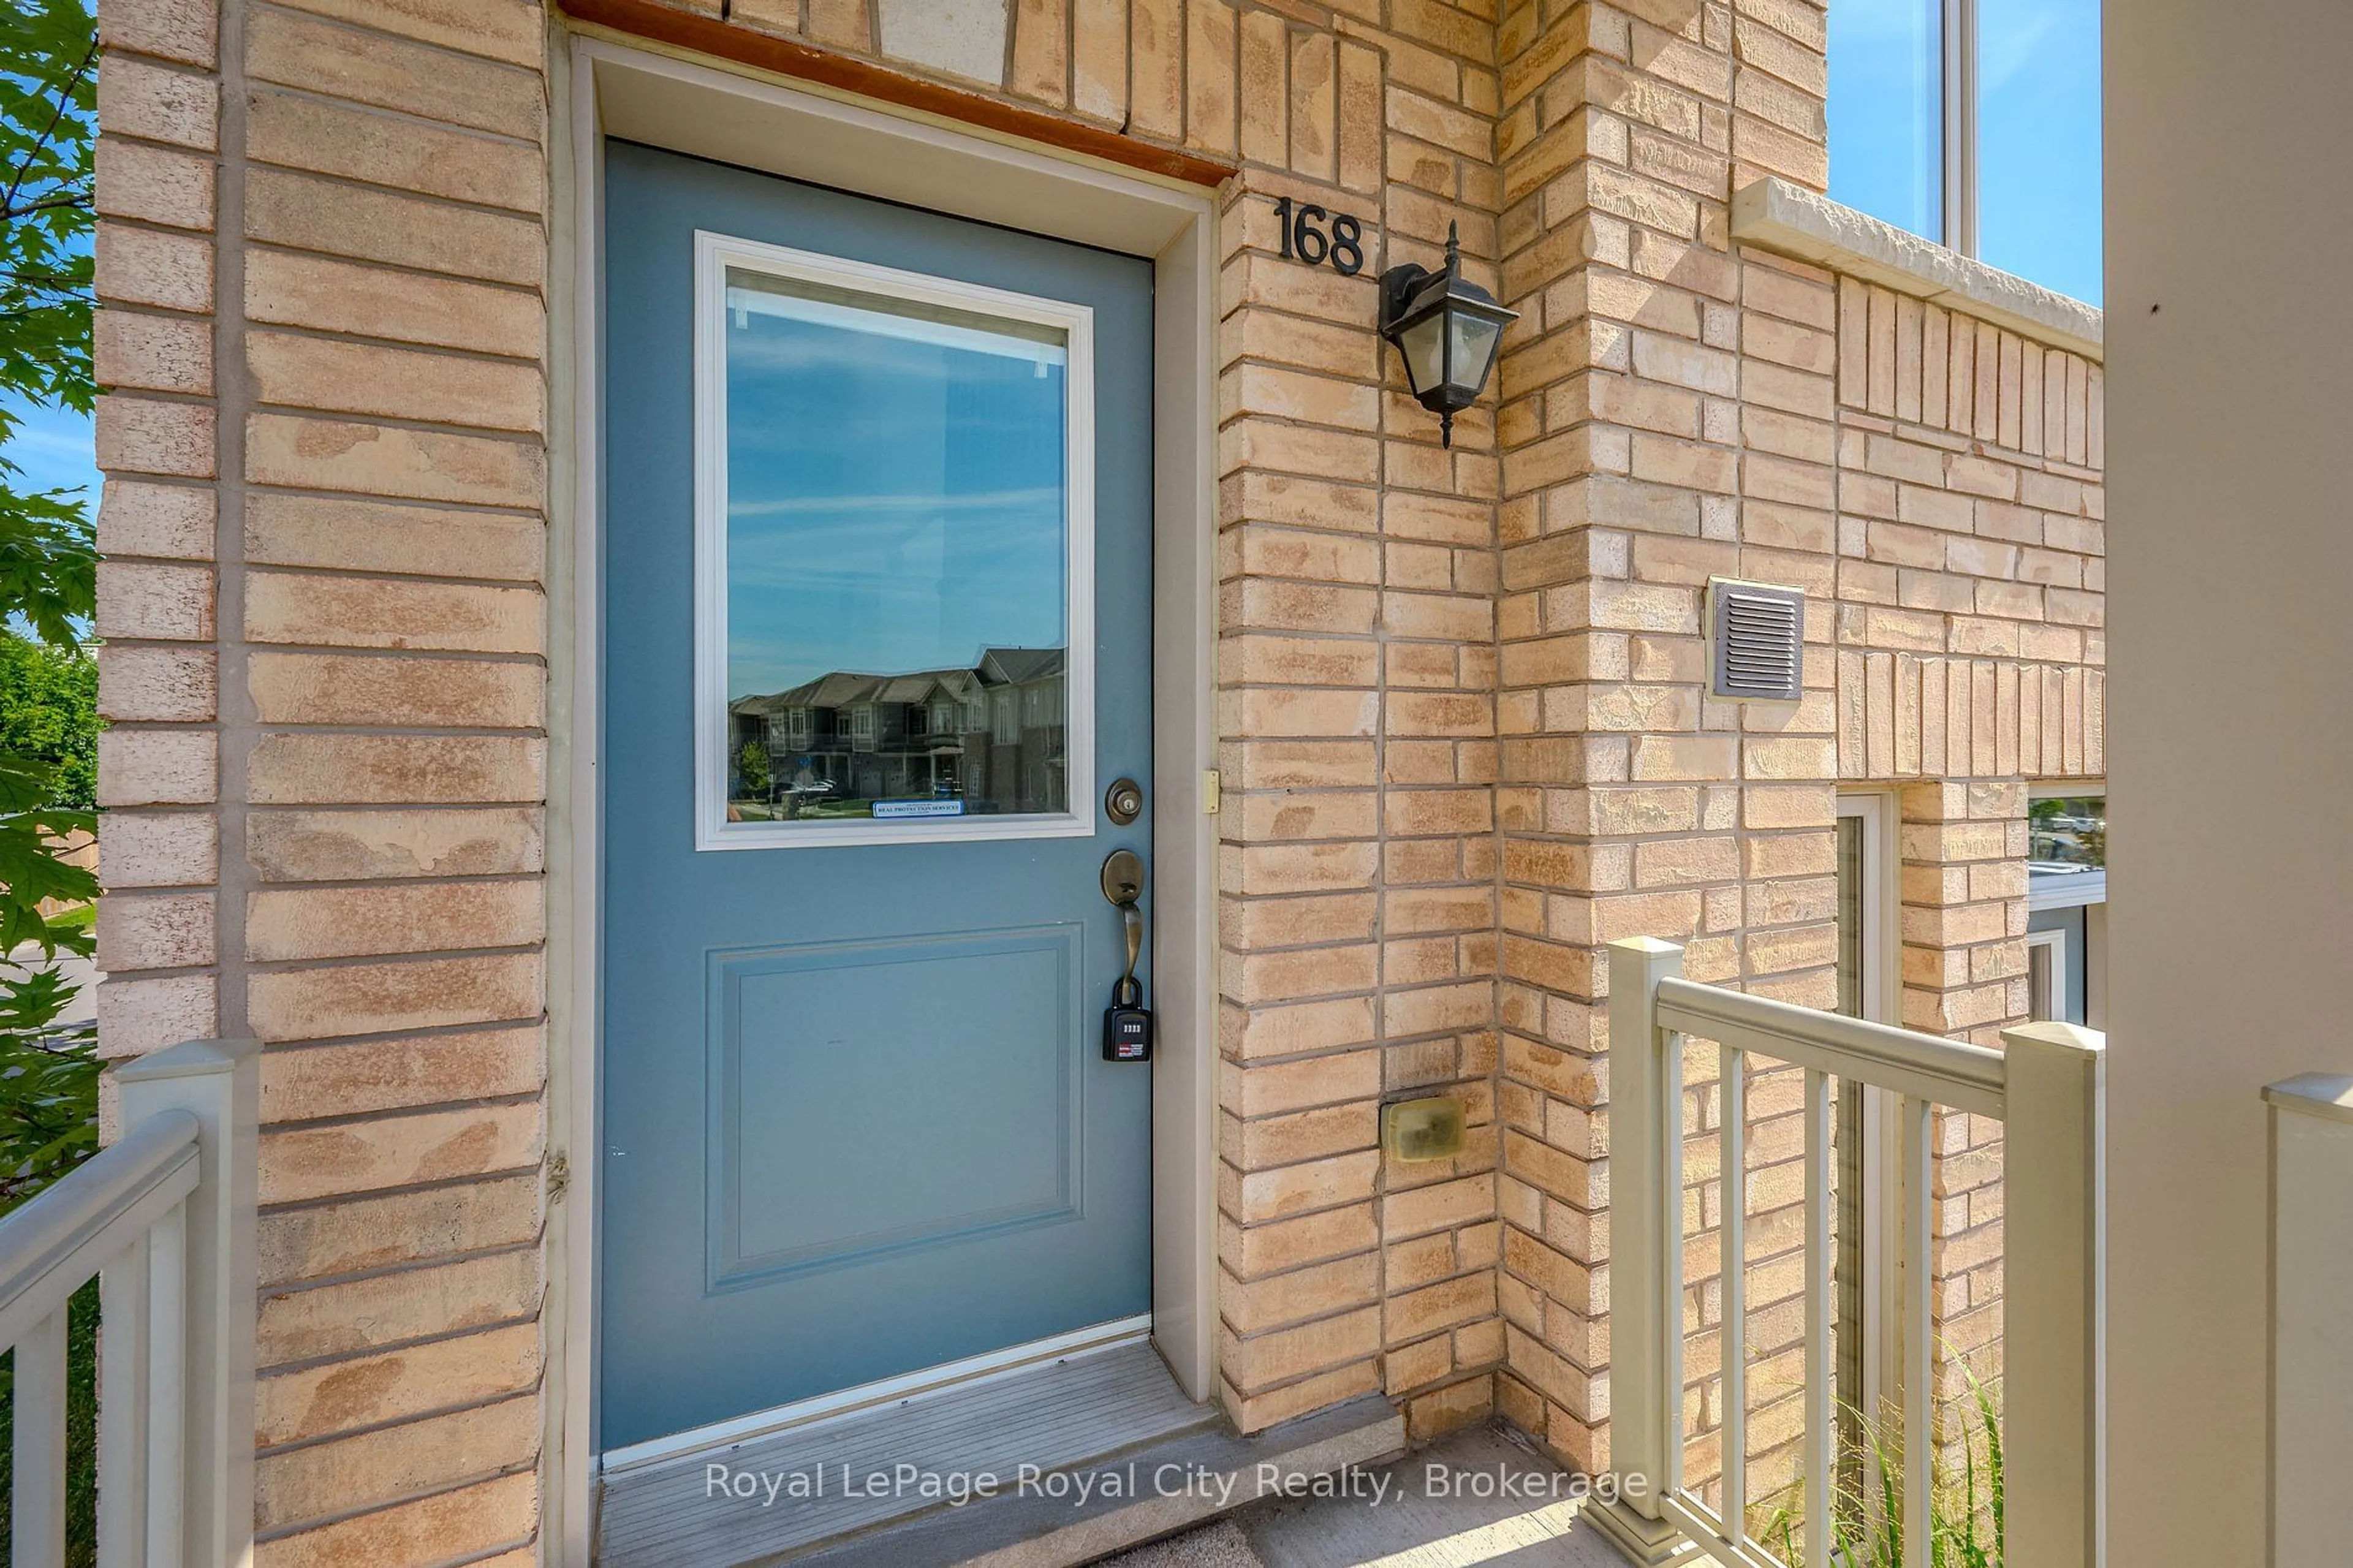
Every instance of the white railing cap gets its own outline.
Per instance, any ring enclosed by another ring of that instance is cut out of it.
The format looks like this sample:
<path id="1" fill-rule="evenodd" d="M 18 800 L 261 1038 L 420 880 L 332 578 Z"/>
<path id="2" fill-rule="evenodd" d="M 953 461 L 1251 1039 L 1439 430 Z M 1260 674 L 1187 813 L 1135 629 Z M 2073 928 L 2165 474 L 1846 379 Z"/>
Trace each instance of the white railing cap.
<path id="1" fill-rule="evenodd" d="M 120 1063 L 114 1070 L 118 1082 L 142 1082 L 217 1073 L 228 1070 L 261 1051 L 261 1043 L 254 1038 L 191 1040 Z"/>
<path id="2" fill-rule="evenodd" d="M 2000 1032 L 2004 1041 L 2021 1040 L 2042 1045 L 2061 1047 L 2083 1052 L 2098 1053 L 2105 1051 L 2105 1033 L 2062 1021 L 2043 1020 L 2006 1026 Z"/>
<path id="3" fill-rule="evenodd" d="M 2262 1093 L 2265 1101 L 2282 1110 L 2353 1123 L 2353 1076 L 2321 1073 L 2305 1073 L 2267 1086 Z"/>

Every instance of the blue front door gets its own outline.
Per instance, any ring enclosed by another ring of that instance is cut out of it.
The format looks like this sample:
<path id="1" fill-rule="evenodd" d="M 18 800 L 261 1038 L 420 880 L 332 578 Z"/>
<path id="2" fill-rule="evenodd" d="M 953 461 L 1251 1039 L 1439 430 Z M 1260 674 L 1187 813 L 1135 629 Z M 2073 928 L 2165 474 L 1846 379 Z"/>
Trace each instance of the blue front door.
<path id="1" fill-rule="evenodd" d="M 1148 1310 L 1150 1068 L 1101 1060 L 1102 1012 L 1128 958 L 1122 918 L 1100 890 L 1099 867 L 1115 847 L 1149 857 L 1149 814 L 1117 826 L 1103 806 L 1113 780 L 1150 780 L 1151 269 L 1146 262 L 616 142 L 607 147 L 605 249 L 600 1446 L 607 1450 Z"/>

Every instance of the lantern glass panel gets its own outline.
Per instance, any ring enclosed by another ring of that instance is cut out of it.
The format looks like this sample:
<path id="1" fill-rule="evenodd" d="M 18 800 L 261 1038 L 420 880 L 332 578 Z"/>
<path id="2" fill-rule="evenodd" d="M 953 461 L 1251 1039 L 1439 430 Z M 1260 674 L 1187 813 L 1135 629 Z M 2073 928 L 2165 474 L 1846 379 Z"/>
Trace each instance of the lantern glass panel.
<path id="1" fill-rule="evenodd" d="M 1473 398 L 1486 379 L 1497 345 L 1501 328 L 1497 322 L 1466 313 L 1452 313 L 1451 318 L 1452 347 L 1451 368 L 1453 380 L 1466 404 Z"/>
<path id="2" fill-rule="evenodd" d="M 1404 328 L 1398 338 L 1414 395 L 1418 399 L 1440 385 L 1445 376 L 1444 353 L 1447 313 L 1439 310 Z"/>

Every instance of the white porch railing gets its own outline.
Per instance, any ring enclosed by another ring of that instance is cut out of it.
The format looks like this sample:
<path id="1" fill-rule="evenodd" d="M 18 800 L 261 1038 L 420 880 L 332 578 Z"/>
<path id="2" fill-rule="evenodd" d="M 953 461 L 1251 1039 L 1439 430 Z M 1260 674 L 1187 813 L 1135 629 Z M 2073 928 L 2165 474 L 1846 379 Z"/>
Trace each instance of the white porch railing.
<path id="1" fill-rule="evenodd" d="M 252 1553 L 253 1383 L 257 1267 L 255 1234 L 259 1045 L 249 1040 L 185 1043 L 123 1066 L 118 1072 L 124 1132 L 119 1141 L 0 1222 L 0 1345 L 15 1348 L 15 1389 L 11 1545 L 13 1568 L 63 1568 L 67 1548 L 68 1303 L 93 1276 L 101 1281 L 98 1405 L 98 1561 L 102 1568 L 243 1568 Z"/>
<path id="2" fill-rule="evenodd" d="M 1901 1539 L 1905 1563 L 1928 1565 L 1934 1443 L 1931 1111 L 1938 1105 L 2004 1121 L 2004 1439 L 2007 1562 L 2039 1568 L 2101 1568 L 2105 1561 L 2102 1387 L 2104 1047 L 2101 1036 L 2065 1025 L 2042 1024 L 2004 1031 L 2004 1051 L 1835 1016 L 1683 980 L 1681 947 L 1641 938 L 1611 944 L 1609 958 L 1611 1450 L 1621 1498 L 1596 1519 L 1639 1562 L 1666 1563 L 1697 1551 L 1740 1568 L 1784 1568 L 1771 1549 L 1746 1534 L 1747 1418 L 1741 1325 L 1746 1321 L 1744 1189 L 1749 1058 L 1782 1061 L 1804 1072 L 1804 1393 L 1800 1466 L 1803 1568 L 1832 1568 L 1831 1515 L 1834 1475 L 1831 1083 L 1855 1079 L 1899 1096 L 1902 1232 L 1900 1337 Z M 1715 1041 L 1721 1049 L 1720 1160 L 1727 1192 L 1720 1222 L 1722 1508 L 1711 1510 L 1684 1480 L 1683 1044 L 1686 1037 Z"/>

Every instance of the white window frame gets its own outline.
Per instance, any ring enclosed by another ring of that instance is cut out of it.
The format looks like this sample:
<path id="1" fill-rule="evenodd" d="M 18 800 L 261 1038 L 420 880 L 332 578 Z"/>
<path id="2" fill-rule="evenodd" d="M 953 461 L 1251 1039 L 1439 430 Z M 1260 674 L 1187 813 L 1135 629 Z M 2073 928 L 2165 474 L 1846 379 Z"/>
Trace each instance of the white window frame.
<path id="1" fill-rule="evenodd" d="M 1895 1141 L 1899 1125 L 1889 1092 L 1873 1088 L 1863 1097 L 1862 1152 L 1862 1408 L 1875 1413 L 1902 1384 L 1899 1284 L 1896 1264 L 1903 1257 L 1901 1181 L 1903 1164 Z M 1885 791 L 1854 791 L 1837 795 L 1836 816 L 1862 820 L 1862 1012 L 1867 1021 L 1902 1025 L 1899 819 L 1896 797 Z M 1877 1496 L 1875 1480 L 1865 1487 L 1867 1496 Z"/>
<path id="2" fill-rule="evenodd" d="M 2069 960 L 2067 932 L 2063 928 L 2028 932 L 2025 940 L 2029 953 L 2029 1021 L 2064 1021 L 2067 967 Z M 2039 1020 L 2033 1017 L 2031 952 L 2037 948 L 2047 949 L 2046 970 L 2050 984 L 2049 1006 L 2052 1016 Z"/>
<path id="3" fill-rule="evenodd" d="M 1087 837 L 1097 831 L 1094 789 L 1094 564 L 1095 440 L 1092 307 L 782 247 L 705 230 L 695 235 L 695 846 L 698 850 L 762 849 Z M 731 823 L 726 820 L 727 621 L 726 274 L 730 268 L 1045 326 L 1065 334 L 1065 669 L 1068 807 L 1064 812 L 896 819 Z"/>
<path id="4" fill-rule="evenodd" d="M 1863 1016 L 1870 1021 L 1901 1026 L 1899 897 L 1896 885 L 1895 838 L 1895 800 L 1884 792 L 1841 792 L 1836 801 L 1836 816 L 1862 820 L 1862 920 L 1863 923 L 1862 986 Z"/>
<path id="5" fill-rule="evenodd" d="M 2102 904 L 2105 902 L 2105 871 L 2045 875 L 2038 879 L 2030 873 L 2028 899 L 2030 910 L 2035 912 Z"/>
<path id="6" fill-rule="evenodd" d="M 1941 37 L 1942 113 L 1943 236 L 1940 242 L 1968 257 L 1976 258 L 1979 251 L 1978 139 L 1978 0 L 1942 0 Z"/>
<path id="7" fill-rule="evenodd" d="M 2085 1008 L 2084 1027 L 2102 1032 L 2107 1028 L 2107 942 L 2106 869 L 2036 879 L 2030 872 L 2028 900 L 2031 912 L 2080 907 L 2084 910 Z M 2104 779 L 2053 780 L 2030 785 L 2030 799 L 2097 797 L 2105 802 L 2109 790 Z"/>

